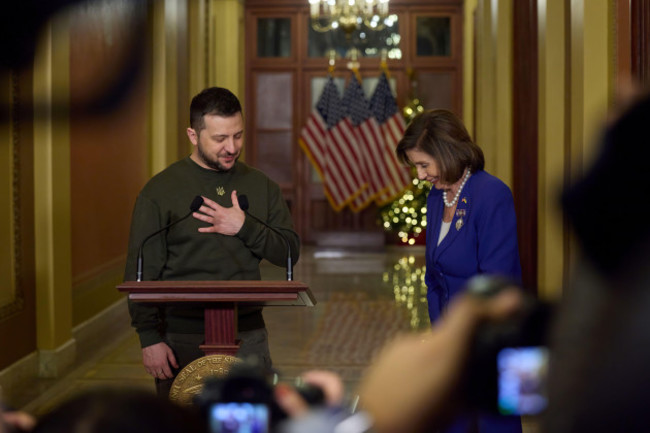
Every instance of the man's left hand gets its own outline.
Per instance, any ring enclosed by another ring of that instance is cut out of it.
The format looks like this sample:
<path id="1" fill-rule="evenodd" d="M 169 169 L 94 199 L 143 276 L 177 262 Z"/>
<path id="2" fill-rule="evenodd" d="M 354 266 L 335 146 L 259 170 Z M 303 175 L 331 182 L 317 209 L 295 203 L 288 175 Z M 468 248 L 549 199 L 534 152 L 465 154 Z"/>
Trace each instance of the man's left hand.
<path id="1" fill-rule="evenodd" d="M 203 196 L 204 202 L 197 212 L 193 212 L 193 217 L 209 224 L 211 226 L 199 228 L 199 232 L 206 233 L 219 233 L 225 235 L 232 236 L 238 233 L 243 225 L 245 220 L 245 212 L 240 208 L 237 196 L 237 192 L 233 190 L 231 197 L 233 206 L 228 208 L 221 206 L 215 202 Z"/>

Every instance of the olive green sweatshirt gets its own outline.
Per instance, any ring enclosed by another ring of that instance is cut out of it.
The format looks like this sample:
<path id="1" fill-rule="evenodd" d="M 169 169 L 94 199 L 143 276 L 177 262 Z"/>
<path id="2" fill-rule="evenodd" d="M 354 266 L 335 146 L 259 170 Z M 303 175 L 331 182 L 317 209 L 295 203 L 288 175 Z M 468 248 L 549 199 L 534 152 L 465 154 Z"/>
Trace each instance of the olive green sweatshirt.
<path id="1" fill-rule="evenodd" d="M 236 189 L 238 195 L 246 195 L 249 203 L 248 212 L 282 233 L 290 245 L 292 261 L 298 261 L 300 240 L 293 228 L 290 212 L 278 185 L 260 171 L 238 161 L 230 171 L 218 171 L 202 168 L 189 157 L 185 157 L 153 177 L 144 187 L 137 198 L 132 218 L 125 276 L 125 281 L 135 281 L 138 251 L 143 240 L 150 234 L 189 213 L 191 203 L 196 196 L 204 196 L 225 207 L 232 207 L 231 192 Z M 235 236 L 229 236 L 213 233 L 201 233 L 197 230 L 208 225 L 192 216 L 147 240 L 143 249 L 143 280 L 260 280 L 259 263 L 263 258 L 278 266 L 285 266 L 287 258 L 287 242 L 278 234 L 247 214 L 243 227 Z M 158 307 L 150 304 L 128 302 L 133 325 L 138 333 L 142 348 L 163 341 L 161 330 L 172 333 L 204 333 L 203 307 L 173 306 Z M 264 327 L 261 307 L 239 307 L 238 330 L 245 331 Z"/>

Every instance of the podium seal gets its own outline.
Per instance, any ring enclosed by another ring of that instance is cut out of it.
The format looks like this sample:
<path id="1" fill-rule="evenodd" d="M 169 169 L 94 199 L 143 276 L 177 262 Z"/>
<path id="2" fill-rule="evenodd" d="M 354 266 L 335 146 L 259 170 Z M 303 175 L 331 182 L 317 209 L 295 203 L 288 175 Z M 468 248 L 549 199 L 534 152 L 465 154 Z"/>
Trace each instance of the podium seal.
<path id="1" fill-rule="evenodd" d="M 228 355 L 209 355 L 194 360 L 180 371 L 173 382 L 169 395 L 169 399 L 182 405 L 190 405 L 195 395 L 200 393 L 204 384 L 204 380 L 208 377 L 222 377 L 227 374 L 233 364 L 241 362 L 241 359 Z"/>

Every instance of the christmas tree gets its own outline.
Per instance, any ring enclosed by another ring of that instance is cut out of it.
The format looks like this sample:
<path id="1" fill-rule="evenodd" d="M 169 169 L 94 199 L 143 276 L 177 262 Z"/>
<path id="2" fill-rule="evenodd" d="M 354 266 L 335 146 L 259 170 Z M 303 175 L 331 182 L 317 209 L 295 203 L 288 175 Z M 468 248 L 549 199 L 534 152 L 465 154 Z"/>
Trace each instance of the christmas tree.
<path id="1" fill-rule="evenodd" d="M 400 197 L 394 201 L 380 208 L 380 222 L 385 231 L 396 233 L 402 243 L 412 245 L 423 240 L 426 224 L 426 201 L 431 186 L 428 182 L 419 180 L 413 169 L 413 180 L 409 189 Z M 403 112 L 407 125 L 417 114 L 423 112 L 424 108 L 415 93 L 417 82 L 411 69 L 408 74 L 411 81 L 411 90 L 409 96 L 409 103 L 404 107 Z"/>

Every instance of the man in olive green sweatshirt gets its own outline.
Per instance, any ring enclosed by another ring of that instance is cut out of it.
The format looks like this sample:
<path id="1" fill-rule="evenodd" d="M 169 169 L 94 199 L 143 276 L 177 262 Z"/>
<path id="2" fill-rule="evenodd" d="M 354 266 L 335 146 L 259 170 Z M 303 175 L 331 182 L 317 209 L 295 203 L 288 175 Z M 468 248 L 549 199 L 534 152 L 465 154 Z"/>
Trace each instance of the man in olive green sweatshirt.
<path id="1" fill-rule="evenodd" d="M 143 248 L 142 280 L 260 280 L 259 262 L 263 259 L 281 267 L 286 263 L 288 242 L 293 262 L 298 260 L 300 243 L 292 223 L 290 212 L 278 185 L 261 172 L 238 160 L 243 146 L 243 120 L 240 103 L 236 96 L 226 89 L 214 87 L 204 90 L 193 98 L 190 107 L 190 126 L 186 132 L 194 148 L 189 156 L 176 162 L 149 180 L 137 198 L 132 219 L 125 277 L 126 282 L 136 280 L 137 257 L 140 246 L 147 236 L 186 215 L 194 197 L 203 196 L 204 203 L 193 216 L 148 239 Z M 145 370 L 156 379 L 158 394 L 168 395 L 175 375 L 186 365 L 203 355 L 199 348 L 204 338 L 203 307 L 172 306 L 162 307 L 129 302 L 132 324 L 140 338 Z M 238 311 L 238 338 L 241 343 L 237 357 L 252 357 L 267 368 L 271 368 L 268 340 L 261 307 L 241 307 Z M 271 229 L 244 212 L 239 205 L 237 195 L 246 195 L 250 204 L 248 212 L 276 230 Z"/>

